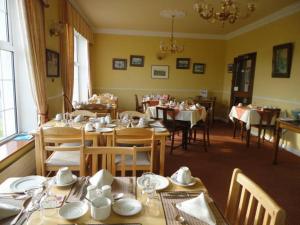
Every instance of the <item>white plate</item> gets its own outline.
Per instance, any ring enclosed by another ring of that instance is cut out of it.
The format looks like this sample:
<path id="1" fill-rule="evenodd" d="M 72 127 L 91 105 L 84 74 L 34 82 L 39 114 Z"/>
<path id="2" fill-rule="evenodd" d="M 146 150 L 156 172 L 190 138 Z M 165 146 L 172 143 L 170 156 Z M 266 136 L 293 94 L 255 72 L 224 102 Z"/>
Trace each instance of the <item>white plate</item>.
<path id="1" fill-rule="evenodd" d="M 72 176 L 73 180 L 69 183 L 65 184 L 57 184 L 56 182 L 56 178 L 55 180 L 55 184 L 54 185 L 58 187 L 66 187 L 73 184 L 77 181 L 77 176 L 73 174 Z"/>
<path id="2" fill-rule="evenodd" d="M 100 128 L 95 130 L 98 132 L 100 132 L 104 133 L 108 132 L 112 132 L 114 130 L 111 128 Z"/>
<path id="3" fill-rule="evenodd" d="M 115 213 L 122 216 L 130 216 L 134 215 L 138 213 L 142 210 L 142 204 L 137 200 L 130 198 L 126 198 L 118 200 L 114 203 L 112 208 Z"/>
<path id="4" fill-rule="evenodd" d="M 109 128 L 113 128 L 117 126 L 116 124 L 107 124 L 106 127 Z"/>
<path id="5" fill-rule="evenodd" d="M 15 181 L 10 184 L 10 188 L 12 192 L 23 192 L 30 189 L 42 187 L 43 182 L 46 181 L 46 178 L 41 176 L 26 176 L 28 177 L 23 177 Z"/>
<path id="6" fill-rule="evenodd" d="M 162 176 L 158 175 L 154 175 L 153 178 L 155 183 L 157 184 L 155 189 L 158 190 L 162 190 L 168 187 L 169 185 L 169 180 L 166 178 Z M 143 180 L 144 182 L 144 177 L 142 176 L 137 178 L 137 183 L 138 187 L 142 189 L 143 187 L 144 189 Z"/>
<path id="7" fill-rule="evenodd" d="M 173 176 L 169 179 L 171 179 L 171 182 L 179 186 L 187 187 L 195 185 L 197 181 L 193 176 L 192 179 L 190 183 L 186 184 L 181 183 L 176 180 L 176 176 Z"/>
<path id="8" fill-rule="evenodd" d="M 154 130 L 156 132 L 164 132 L 168 130 L 165 128 L 155 127 Z"/>
<path id="9" fill-rule="evenodd" d="M 59 209 L 59 215 L 65 219 L 68 220 L 74 220 L 79 218 L 86 214 L 86 213 L 88 210 L 88 206 L 86 203 L 82 202 L 72 202 L 64 205 Z"/>

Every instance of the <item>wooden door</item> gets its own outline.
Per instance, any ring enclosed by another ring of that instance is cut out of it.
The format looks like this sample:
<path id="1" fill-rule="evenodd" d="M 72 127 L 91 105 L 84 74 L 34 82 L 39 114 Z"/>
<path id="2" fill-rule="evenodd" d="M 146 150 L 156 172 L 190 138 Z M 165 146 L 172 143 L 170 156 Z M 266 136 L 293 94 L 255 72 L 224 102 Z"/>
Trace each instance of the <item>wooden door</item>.
<path id="1" fill-rule="evenodd" d="M 231 93 L 231 99 L 230 106 L 236 105 L 239 103 L 241 103 L 245 105 L 253 103 L 252 102 L 253 84 L 255 72 L 256 58 L 256 53 L 251 53 L 239 56 L 234 59 L 233 72 L 232 82 Z"/>

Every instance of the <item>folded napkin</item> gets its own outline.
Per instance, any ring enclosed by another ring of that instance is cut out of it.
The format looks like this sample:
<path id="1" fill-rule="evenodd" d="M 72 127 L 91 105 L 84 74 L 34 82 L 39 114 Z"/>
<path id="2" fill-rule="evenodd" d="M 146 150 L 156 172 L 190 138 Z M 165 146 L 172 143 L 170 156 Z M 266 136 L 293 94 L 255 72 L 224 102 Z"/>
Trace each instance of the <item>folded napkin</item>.
<path id="1" fill-rule="evenodd" d="M 113 179 L 112 173 L 111 175 L 107 170 L 103 169 L 99 171 L 96 174 L 90 178 L 90 182 L 91 184 L 96 186 L 100 188 L 105 185 L 111 185 L 113 181 L 114 177 Z"/>
<path id="2" fill-rule="evenodd" d="M 210 225 L 216 225 L 216 220 L 213 214 L 205 197 L 203 193 L 201 193 L 198 197 L 184 201 L 185 202 L 177 203 L 176 206 L 177 208 L 182 211 L 206 223 Z"/>
<path id="3" fill-rule="evenodd" d="M 5 202 L 1 200 L 0 205 L 0 220 L 16 215 L 20 212 L 21 208 L 15 205 Z"/>
<path id="4" fill-rule="evenodd" d="M 193 105 L 189 108 L 192 110 L 197 110 L 198 109 L 196 105 Z"/>

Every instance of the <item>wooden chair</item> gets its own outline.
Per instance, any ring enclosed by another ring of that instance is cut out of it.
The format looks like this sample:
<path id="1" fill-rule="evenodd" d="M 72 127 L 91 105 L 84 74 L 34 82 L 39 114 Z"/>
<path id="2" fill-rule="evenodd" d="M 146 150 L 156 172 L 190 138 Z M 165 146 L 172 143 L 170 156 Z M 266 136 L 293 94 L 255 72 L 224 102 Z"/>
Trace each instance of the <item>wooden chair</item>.
<path id="1" fill-rule="evenodd" d="M 171 135 L 171 149 L 170 154 L 172 154 L 173 150 L 178 147 L 182 146 L 183 149 L 187 149 L 189 126 L 185 121 L 181 121 L 175 120 L 175 110 L 171 108 L 159 107 L 157 105 L 156 110 L 156 119 L 159 119 L 159 117 L 162 113 L 162 121 L 163 125 L 167 128 Z M 182 133 L 182 142 L 180 145 L 174 146 L 175 137 L 175 133 L 181 131 Z"/>
<path id="2" fill-rule="evenodd" d="M 116 176 L 116 168 L 115 164 L 113 160 L 114 159 L 118 158 L 118 168 L 121 172 L 121 176 L 126 176 L 126 171 L 130 171 L 132 172 L 132 176 L 136 176 L 137 166 L 138 162 L 137 160 L 137 156 L 140 152 L 144 152 L 149 151 L 149 147 L 138 147 L 135 146 L 131 147 L 85 147 L 84 152 L 84 156 L 93 155 L 97 155 L 97 159 L 101 158 L 101 162 L 102 168 L 107 170 L 114 176 Z M 132 161 L 128 166 L 128 158 L 132 159 Z M 92 174 L 94 174 L 98 171 L 92 171 Z"/>
<path id="3" fill-rule="evenodd" d="M 136 170 L 147 171 L 153 172 L 154 141 L 154 133 L 152 129 L 138 128 L 126 128 L 119 130 L 114 130 L 113 139 L 113 146 L 117 147 L 122 146 L 129 147 L 136 146 Z M 112 158 L 112 162 L 115 162 L 113 170 L 120 171 L 122 167 L 120 163 L 120 156 L 116 156 L 115 158 Z M 130 170 L 130 169 L 134 163 L 134 159 L 131 157 L 126 157 L 126 170 Z"/>
<path id="4" fill-rule="evenodd" d="M 144 112 L 143 105 L 139 103 L 138 96 L 137 94 L 133 95 L 135 96 L 135 101 L 136 109 L 135 110 L 142 113 Z"/>
<path id="5" fill-rule="evenodd" d="M 42 175 L 46 177 L 47 172 L 56 171 L 62 167 L 69 167 L 73 171 L 79 171 L 80 176 L 85 176 L 85 167 L 83 167 L 83 161 L 85 160 L 83 157 L 83 151 L 85 140 L 85 133 L 83 129 L 77 129 L 69 127 L 54 127 L 52 128 L 40 128 L 40 136 L 41 150 L 40 148 L 42 171 Z"/>
<path id="6" fill-rule="evenodd" d="M 285 225 L 285 211 L 266 193 L 255 183 L 241 172 L 240 168 L 233 171 L 225 213 L 225 217 L 230 224 L 235 225 L 261 225 L 259 224 L 268 225 Z"/>
<path id="7" fill-rule="evenodd" d="M 97 117 L 97 113 L 86 110 L 76 110 L 72 112 L 71 111 L 70 115 L 72 118 L 77 116 L 80 115 L 81 115 L 85 117 Z"/>
<path id="8" fill-rule="evenodd" d="M 261 134 L 263 130 L 263 134 L 262 139 L 264 143 L 266 130 L 271 130 L 272 132 L 272 136 L 276 135 L 275 134 L 276 124 L 275 122 L 277 118 L 279 118 L 281 110 L 282 109 L 275 108 L 277 109 L 263 109 L 263 110 L 259 112 L 260 116 L 260 121 L 258 125 L 254 125 L 250 127 L 254 127 L 258 128 L 258 147 L 260 147 L 261 139 Z"/>
<path id="9" fill-rule="evenodd" d="M 206 109 L 206 116 L 205 121 L 201 121 L 203 120 L 197 122 L 196 125 L 193 126 L 191 130 L 193 133 L 193 141 L 196 142 L 197 138 L 197 131 L 200 130 L 202 131 L 203 137 L 203 146 L 205 151 L 207 151 L 207 146 L 211 145 L 210 144 L 210 125 L 212 112 L 212 108 L 210 107 Z M 191 136 L 190 134 L 190 138 L 191 140 Z"/>

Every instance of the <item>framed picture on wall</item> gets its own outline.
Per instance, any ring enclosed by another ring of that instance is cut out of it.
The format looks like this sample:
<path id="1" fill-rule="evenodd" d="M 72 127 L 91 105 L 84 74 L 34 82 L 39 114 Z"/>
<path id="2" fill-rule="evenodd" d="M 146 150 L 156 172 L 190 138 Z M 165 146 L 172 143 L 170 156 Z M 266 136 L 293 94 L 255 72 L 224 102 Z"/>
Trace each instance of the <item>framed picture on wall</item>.
<path id="1" fill-rule="evenodd" d="M 205 72 L 205 64 L 201 63 L 194 63 L 193 66 L 193 73 L 196 74 L 204 74 Z"/>
<path id="2" fill-rule="evenodd" d="M 176 69 L 189 69 L 190 67 L 190 59 L 188 58 L 177 58 L 176 61 Z"/>
<path id="3" fill-rule="evenodd" d="M 112 63 L 112 68 L 115 70 L 126 70 L 127 68 L 127 59 L 113 58 Z"/>
<path id="4" fill-rule="evenodd" d="M 144 56 L 134 55 L 130 55 L 130 66 L 137 67 L 144 67 Z"/>
<path id="5" fill-rule="evenodd" d="M 152 65 L 151 70 L 151 77 L 154 79 L 168 79 L 168 65 Z"/>
<path id="6" fill-rule="evenodd" d="M 278 45 L 273 47 L 273 52 L 272 71 L 272 77 L 287 78 L 291 77 L 290 76 L 291 66 L 292 61 L 293 45 L 292 43 L 286 43 L 288 44 L 284 44 Z"/>
<path id="7" fill-rule="evenodd" d="M 48 49 L 46 49 L 46 65 L 47 77 L 59 77 L 59 53 Z"/>

